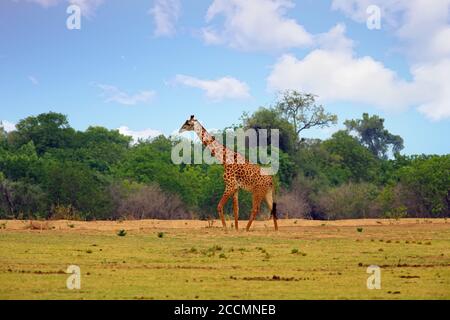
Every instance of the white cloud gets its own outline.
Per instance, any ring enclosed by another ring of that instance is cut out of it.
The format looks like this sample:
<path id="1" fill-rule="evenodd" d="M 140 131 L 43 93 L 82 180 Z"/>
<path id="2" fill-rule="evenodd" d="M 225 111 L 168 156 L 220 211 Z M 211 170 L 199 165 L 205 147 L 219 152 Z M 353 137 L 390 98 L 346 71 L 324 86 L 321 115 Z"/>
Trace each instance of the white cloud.
<path id="1" fill-rule="evenodd" d="M 6 132 L 10 132 L 16 130 L 16 128 L 15 124 L 5 120 L 1 121 L 0 122 L 0 127 L 3 127 Z"/>
<path id="2" fill-rule="evenodd" d="M 216 44 L 223 43 L 231 47 L 243 50 L 251 51 L 262 50 L 278 50 L 296 47 L 303 47 L 311 45 L 313 40 L 311 35 L 300 25 L 293 19 L 286 17 L 286 10 L 295 7 L 294 1 L 288 0 L 214 0 L 207 11 L 206 20 L 209 25 L 203 29 L 203 38 L 206 43 L 211 44 Z M 212 23 L 218 15 L 224 17 L 223 25 Z"/>
<path id="3" fill-rule="evenodd" d="M 402 79 L 393 71 L 387 68 L 381 63 L 370 57 L 356 57 L 350 52 L 339 52 L 320 49 L 313 51 L 302 59 L 298 59 L 292 55 L 284 55 L 275 64 L 272 71 L 267 80 L 269 88 L 276 90 L 295 89 L 315 93 L 323 100 L 364 104 L 371 105 L 386 111 L 402 111 L 414 106 L 430 120 L 439 120 L 450 117 L 450 87 L 447 80 L 450 73 L 450 59 L 440 61 L 435 64 L 427 64 L 411 68 L 412 80 L 408 81 Z"/>
<path id="4" fill-rule="evenodd" d="M 417 106 L 418 110 L 431 120 L 439 120 L 450 117 L 450 84 L 448 77 L 450 70 L 450 0 L 436 0 L 432 1 L 422 0 L 333 0 L 332 5 L 333 9 L 342 11 L 346 15 L 357 22 L 365 23 L 367 17 L 366 10 L 369 5 L 378 5 L 382 11 L 382 27 L 385 31 L 392 32 L 399 42 L 401 52 L 407 57 L 411 65 L 410 70 L 413 79 L 408 86 L 407 93 L 398 93 L 398 95 L 405 95 L 403 99 L 405 105 Z M 380 100 L 385 98 L 384 92 L 380 90 Z M 401 86 L 402 80 L 394 82 Z"/>
<path id="5" fill-rule="evenodd" d="M 450 73 L 450 58 L 448 59 L 443 59 L 436 63 L 423 65 L 414 67 L 411 72 L 414 77 L 414 91 L 420 93 L 421 101 L 419 105 L 418 110 L 428 118 L 435 121 L 446 118 L 450 119 L 450 84 L 448 80 Z"/>
<path id="6" fill-rule="evenodd" d="M 56 5 L 61 1 L 59 0 L 27 0 L 27 2 L 30 2 L 35 3 L 43 7 L 48 7 Z M 14 0 L 16 1 L 18 0 Z"/>
<path id="7" fill-rule="evenodd" d="M 391 109 L 405 109 L 410 103 L 408 95 L 410 84 L 398 78 L 394 72 L 386 68 L 380 63 L 369 57 L 356 58 L 348 52 L 331 51 L 319 49 L 313 51 L 303 59 L 298 59 L 291 55 L 284 55 L 276 63 L 268 79 L 268 84 L 270 88 L 278 90 L 293 89 L 314 93 L 326 101 L 343 101 L 367 104 L 376 106 L 386 110 Z"/>
<path id="8" fill-rule="evenodd" d="M 118 88 L 114 86 L 105 84 L 97 84 L 97 87 L 102 90 L 102 94 L 105 98 L 105 102 L 115 102 L 119 104 L 126 105 L 135 105 L 141 103 L 149 102 L 155 95 L 155 92 L 150 90 L 141 91 L 137 93 L 132 95 L 122 91 Z"/>
<path id="9" fill-rule="evenodd" d="M 150 14 L 153 16 L 155 25 L 154 36 L 173 36 L 176 32 L 176 23 L 179 18 L 181 11 L 181 4 L 180 0 L 156 0 L 154 5 L 150 11 Z"/>
<path id="10" fill-rule="evenodd" d="M 236 79 L 231 77 L 223 77 L 219 79 L 213 80 L 207 80 L 199 79 L 194 77 L 183 75 L 176 75 L 174 82 L 185 85 L 185 86 L 197 88 L 203 90 L 205 93 L 206 97 L 214 101 L 219 101 L 225 99 L 244 99 L 250 97 L 249 88 L 247 84 Z"/>
<path id="11" fill-rule="evenodd" d="M 146 129 L 139 131 L 134 131 L 129 128 L 130 127 L 124 126 L 122 126 L 118 128 L 118 129 L 121 134 L 132 137 L 134 142 L 136 143 L 139 139 L 145 140 L 157 137 L 163 134 L 162 133 L 162 132 L 152 129 Z"/>
<path id="12" fill-rule="evenodd" d="M 91 17 L 95 15 L 95 11 L 102 3 L 103 5 L 104 0 L 25 0 L 28 2 L 35 3 L 45 8 L 58 5 L 64 3 L 70 4 L 74 4 L 79 6 L 81 10 L 81 14 L 86 17 Z M 16 0 L 14 1 L 18 1 L 20 0 Z"/>
<path id="13" fill-rule="evenodd" d="M 438 30 L 433 36 L 430 40 L 430 53 L 432 56 L 445 57 L 449 57 L 450 55 L 450 26 L 445 26 Z"/>
<path id="14" fill-rule="evenodd" d="M 91 17 L 95 15 L 95 12 L 98 7 L 103 4 L 104 0 L 68 0 L 70 4 L 74 4 L 79 6 L 81 10 L 81 14 L 87 17 Z"/>
<path id="15" fill-rule="evenodd" d="M 39 83 L 39 82 L 35 76 L 30 75 L 27 77 L 33 85 L 38 85 Z"/>
<path id="16" fill-rule="evenodd" d="M 361 23 L 365 23 L 367 18 L 366 10 L 369 5 L 378 5 L 382 11 L 381 19 L 382 23 L 382 29 L 392 32 L 400 40 L 403 51 L 414 63 L 421 62 L 425 62 L 436 59 L 445 58 L 450 54 L 448 37 L 449 33 L 450 4 L 450 0 L 435 0 L 431 1 L 425 0 L 333 0 L 332 5 L 332 9 L 339 10 L 352 19 Z"/>
<path id="17" fill-rule="evenodd" d="M 319 34 L 315 36 L 315 45 L 320 48 L 327 50 L 336 50 L 341 52 L 346 51 L 350 52 L 353 50 L 354 44 L 353 40 L 347 38 L 345 34 L 346 30 L 346 26 L 341 23 L 335 26 L 325 33 Z"/>

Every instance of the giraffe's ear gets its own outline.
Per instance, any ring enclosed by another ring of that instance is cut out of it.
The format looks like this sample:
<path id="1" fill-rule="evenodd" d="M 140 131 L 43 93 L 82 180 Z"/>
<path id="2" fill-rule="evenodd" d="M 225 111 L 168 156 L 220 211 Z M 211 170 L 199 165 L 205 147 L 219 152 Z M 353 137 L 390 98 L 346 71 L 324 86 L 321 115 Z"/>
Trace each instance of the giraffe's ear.
<path id="1" fill-rule="evenodd" d="M 191 121 L 195 120 L 195 116 L 193 115 L 191 115 L 190 120 Z"/>

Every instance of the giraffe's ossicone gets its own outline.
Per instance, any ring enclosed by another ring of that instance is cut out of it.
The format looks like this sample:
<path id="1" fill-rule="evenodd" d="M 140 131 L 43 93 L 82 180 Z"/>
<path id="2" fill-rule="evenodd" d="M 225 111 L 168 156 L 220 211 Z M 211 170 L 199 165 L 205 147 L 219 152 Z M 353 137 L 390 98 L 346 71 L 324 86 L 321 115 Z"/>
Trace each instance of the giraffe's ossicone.
<path id="1" fill-rule="evenodd" d="M 220 143 L 196 120 L 192 115 L 183 125 L 180 130 L 180 133 L 186 131 L 194 131 L 198 136 L 204 146 L 208 148 L 213 156 L 217 158 L 224 167 L 224 176 L 225 190 L 223 195 L 217 206 L 218 213 L 221 219 L 224 229 L 226 225 L 223 208 L 230 197 L 233 196 L 233 207 L 235 222 L 235 227 L 238 231 L 238 218 L 239 214 L 238 197 L 238 193 L 239 189 L 243 189 L 252 193 L 252 209 L 246 229 L 248 231 L 260 210 L 261 201 L 265 199 L 273 218 L 275 230 L 278 230 L 276 210 L 276 204 L 274 200 L 275 189 L 272 176 L 262 174 L 261 167 L 246 160 L 244 156 L 239 153 L 229 149 Z"/>

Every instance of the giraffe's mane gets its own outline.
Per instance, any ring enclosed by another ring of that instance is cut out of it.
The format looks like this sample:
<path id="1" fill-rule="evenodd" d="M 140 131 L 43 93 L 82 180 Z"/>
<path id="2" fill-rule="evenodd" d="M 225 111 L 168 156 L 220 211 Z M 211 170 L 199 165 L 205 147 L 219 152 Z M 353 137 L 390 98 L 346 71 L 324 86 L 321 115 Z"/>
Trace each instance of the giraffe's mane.
<path id="1" fill-rule="evenodd" d="M 226 155 L 233 155 L 234 164 L 238 161 L 238 158 L 244 159 L 243 163 L 249 163 L 245 156 L 240 153 L 236 151 L 232 150 L 216 140 L 214 136 L 208 132 L 208 131 L 197 119 L 194 126 L 194 130 L 197 134 L 201 140 L 202 144 L 209 148 L 210 148 L 212 155 L 225 163 L 225 159 Z M 216 153 L 217 151 L 222 151 L 222 157 L 219 157 Z M 215 144 L 215 147 L 211 146 Z M 221 148 L 221 150 L 216 149 Z"/>

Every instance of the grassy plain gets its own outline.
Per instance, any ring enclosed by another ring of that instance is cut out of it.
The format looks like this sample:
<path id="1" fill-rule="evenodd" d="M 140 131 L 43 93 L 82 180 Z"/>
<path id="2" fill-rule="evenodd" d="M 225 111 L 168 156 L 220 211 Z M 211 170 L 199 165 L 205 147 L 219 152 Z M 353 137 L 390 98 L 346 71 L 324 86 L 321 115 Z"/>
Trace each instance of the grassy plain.
<path id="1" fill-rule="evenodd" d="M 257 221 L 251 232 L 218 229 L 219 221 L 213 224 L 203 221 L 158 221 L 154 220 L 111 222 L 52 221 L 48 222 L 0 221 L 0 299 L 275 299 L 450 299 L 450 221 L 438 219 L 315 221 L 289 219 L 280 221 L 280 231 L 274 232 L 270 221 Z M 69 265 L 78 265 L 81 269 L 81 290 L 66 289 L 66 270 Z M 369 265 L 381 266 L 381 290 L 368 290 L 366 284 L 369 274 L 365 271 Z M 126 230 L 125 236 L 117 236 L 118 230 Z"/>

